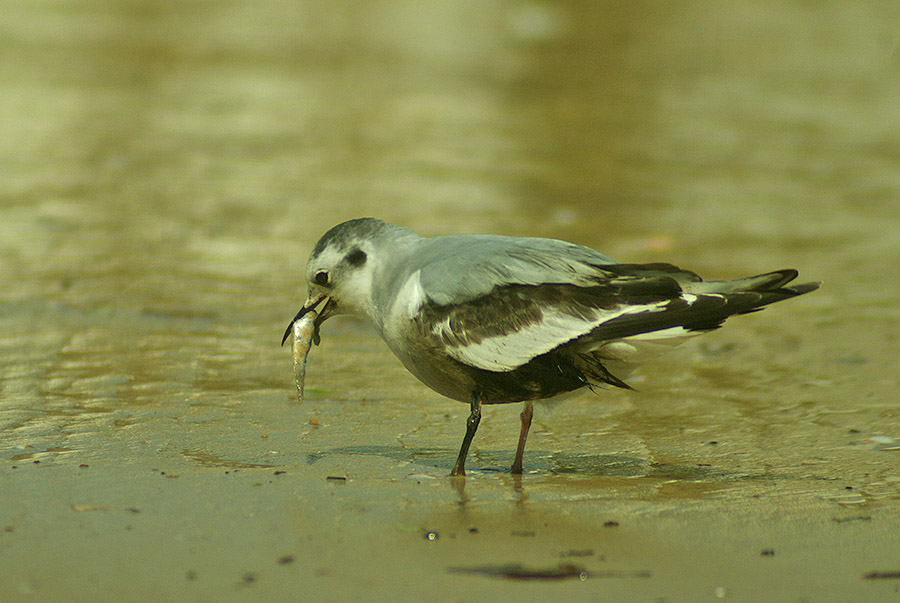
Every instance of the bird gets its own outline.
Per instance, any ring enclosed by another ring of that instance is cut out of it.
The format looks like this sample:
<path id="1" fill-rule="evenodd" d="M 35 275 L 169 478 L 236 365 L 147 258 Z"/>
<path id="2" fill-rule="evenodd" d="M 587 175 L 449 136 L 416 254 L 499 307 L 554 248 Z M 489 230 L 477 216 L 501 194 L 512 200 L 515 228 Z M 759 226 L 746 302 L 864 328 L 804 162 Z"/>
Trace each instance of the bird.
<path id="1" fill-rule="evenodd" d="M 729 316 L 754 312 L 770 304 L 808 293 L 820 287 L 816 282 L 788 285 L 799 273 L 790 268 L 733 280 L 704 281 L 695 273 L 667 263 L 619 263 L 590 248 L 556 239 L 466 233 L 423 238 L 410 229 L 373 218 L 358 218 L 339 223 L 323 234 L 311 251 L 305 273 L 309 296 L 284 333 L 283 345 L 296 321 L 314 310 L 316 342 L 320 325 L 333 315 L 348 314 L 366 319 L 409 372 L 441 396 L 470 404 L 465 433 L 451 476 L 464 476 L 466 457 L 481 420 L 482 406 L 523 402 L 520 431 L 511 473 L 522 474 L 525 445 L 532 420 L 534 403 L 560 397 L 584 388 L 595 390 L 609 386 L 632 389 L 624 380 L 636 367 L 691 337 L 719 328 Z"/>

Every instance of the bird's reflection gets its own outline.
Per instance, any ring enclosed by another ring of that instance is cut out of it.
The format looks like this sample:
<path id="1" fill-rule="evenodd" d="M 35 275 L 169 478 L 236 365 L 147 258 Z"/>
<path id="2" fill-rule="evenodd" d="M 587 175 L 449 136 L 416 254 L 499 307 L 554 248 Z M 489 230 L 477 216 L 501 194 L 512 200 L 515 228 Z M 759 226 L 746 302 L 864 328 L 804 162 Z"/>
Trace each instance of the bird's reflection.
<path id="1" fill-rule="evenodd" d="M 523 505 L 529 498 L 524 485 L 523 475 L 519 474 L 506 475 L 503 481 L 509 484 L 514 495 L 513 497 L 517 505 Z M 471 496 L 467 493 L 466 488 L 467 480 L 465 475 L 449 476 L 449 483 L 458 496 L 457 505 L 461 508 L 465 508 L 471 500 Z"/>

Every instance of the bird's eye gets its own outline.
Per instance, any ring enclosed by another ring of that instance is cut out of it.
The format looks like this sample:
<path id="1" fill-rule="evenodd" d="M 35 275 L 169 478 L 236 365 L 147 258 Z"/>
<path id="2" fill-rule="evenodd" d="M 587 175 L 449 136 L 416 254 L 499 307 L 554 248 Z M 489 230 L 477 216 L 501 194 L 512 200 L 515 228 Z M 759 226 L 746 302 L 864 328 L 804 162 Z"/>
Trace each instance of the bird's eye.
<path id="1" fill-rule="evenodd" d="M 321 286 L 327 286 L 329 283 L 329 275 L 327 271 L 320 271 L 315 274 L 314 279 L 317 284 Z"/>

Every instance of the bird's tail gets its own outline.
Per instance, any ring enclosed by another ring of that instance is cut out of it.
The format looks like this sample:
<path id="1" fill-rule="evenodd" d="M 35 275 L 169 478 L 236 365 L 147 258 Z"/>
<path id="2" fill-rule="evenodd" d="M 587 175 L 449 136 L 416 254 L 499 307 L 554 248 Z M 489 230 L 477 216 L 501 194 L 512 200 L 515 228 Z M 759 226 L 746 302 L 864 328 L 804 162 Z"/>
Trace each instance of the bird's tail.
<path id="1" fill-rule="evenodd" d="M 683 288 L 688 292 L 696 294 L 723 294 L 727 297 L 731 294 L 754 293 L 759 294 L 750 306 L 744 313 L 754 311 L 772 303 L 807 293 L 816 290 L 821 284 L 817 282 L 812 282 L 786 286 L 798 276 L 798 272 L 793 269 L 784 269 L 754 276 L 726 281 L 698 281 L 683 284 Z"/>

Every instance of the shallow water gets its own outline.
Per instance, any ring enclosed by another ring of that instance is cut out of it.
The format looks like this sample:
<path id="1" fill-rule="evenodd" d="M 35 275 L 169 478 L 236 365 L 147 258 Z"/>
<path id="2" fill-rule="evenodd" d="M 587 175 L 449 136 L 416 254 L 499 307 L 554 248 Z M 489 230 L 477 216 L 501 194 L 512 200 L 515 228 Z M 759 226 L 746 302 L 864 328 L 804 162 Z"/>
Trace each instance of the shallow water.
<path id="1" fill-rule="evenodd" d="M 312 589 L 324 599 L 356 595 L 483 598 L 559 595 L 681 599 L 777 591 L 785 598 L 895 598 L 898 580 L 862 578 L 870 571 L 898 571 L 895 536 L 899 528 L 900 270 L 900 11 L 895 3 L 636 2 L 615 6 L 574 3 L 266 2 L 219 1 L 179 4 L 73 0 L 6 1 L 0 31 L 0 346 L 0 599 L 186 598 L 287 597 Z M 506 474 L 518 430 L 518 407 L 489 407 L 473 446 L 466 483 L 448 481 L 468 410 L 415 383 L 365 324 L 344 318 L 329 320 L 310 356 L 305 405 L 294 404 L 290 351 L 277 343 L 306 293 L 300 275 L 318 235 L 339 220 L 372 214 L 430 235 L 472 231 L 551 236 L 592 246 L 622 261 L 670 261 L 717 279 L 794 266 L 821 291 L 739 319 L 649 365 L 630 382 L 640 391 L 588 393 L 536 415 L 521 481 Z M 523 583 L 466 571 L 520 564 L 545 574 L 567 560 L 571 550 L 589 579 Z"/>

